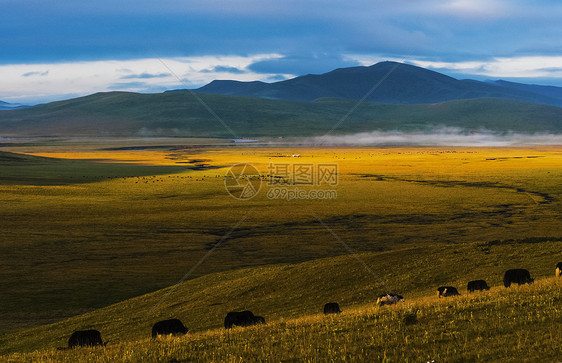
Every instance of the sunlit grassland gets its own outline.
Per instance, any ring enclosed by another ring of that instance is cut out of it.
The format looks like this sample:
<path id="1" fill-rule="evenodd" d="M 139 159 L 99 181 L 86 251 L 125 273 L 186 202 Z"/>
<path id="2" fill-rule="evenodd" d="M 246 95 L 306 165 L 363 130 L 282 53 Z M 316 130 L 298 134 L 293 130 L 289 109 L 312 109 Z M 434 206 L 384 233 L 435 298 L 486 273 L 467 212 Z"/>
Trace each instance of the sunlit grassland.
<path id="1" fill-rule="evenodd" d="M 333 316 L 314 314 L 288 319 L 275 319 L 266 325 L 228 330 L 220 329 L 192 333 L 178 338 L 140 339 L 136 341 L 111 341 L 106 348 L 79 348 L 64 352 L 51 349 L 25 354 L 14 354 L 3 357 L 6 361 L 75 362 L 108 362 L 121 361 L 125 362 L 203 361 L 225 362 L 256 361 L 396 361 L 404 362 L 434 361 L 555 361 L 560 359 L 562 339 L 559 330 L 562 319 L 561 296 L 562 280 L 551 278 L 538 280 L 532 285 L 511 288 L 495 287 L 489 291 L 440 300 L 435 297 L 416 298 L 394 307 L 379 307 L 369 304 L 347 309 L 341 314 Z"/>
<path id="2" fill-rule="evenodd" d="M 189 278 L 220 272 L 226 277 L 242 268 L 301 262 L 347 254 L 346 250 L 318 220 L 317 216 L 351 248 L 362 253 L 395 253 L 383 277 L 389 279 L 398 274 L 411 279 L 411 285 L 393 282 L 392 288 L 402 293 L 424 294 L 435 284 L 462 280 L 439 254 L 467 244 L 531 237 L 560 237 L 560 197 L 562 193 L 562 151 L 556 147 L 526 148 L 293 148 L 211 147 L 170 150 L 106 150 L 109 146 L 61 149 L 25 146 L 25 151 L 42 156 L 103 160 L 107 167 L 115 168 L 109 161 L 170 167 L 181 166 L 185 171 L 155 173 L 148 176 L 101 174 L 107 180 L 78 184 L 68 180 L 62 185 L 1 185 L 0 242 L 0 306 L 3 312 L 0 331 L 9 331 L 55 321 L 173 285 L 246 215 L 245 220 Z M 337 163 L 339 170 L 336 200 L 268 200 L 266 179 L 259 195 L 248 201 L 237 201 L 225 192 L 223 177 L 230 164 L 253 163 L 265 175 L 269 163 Z M 535 266 L 543 276 L 550 275 L 562 249 L 553 240 L 538 249 L 536 244 L 506 245 L 500 252 L 467 254 L 459 250 L 466 266 L 478 265 L 490 271 L 483 274 L 497 279 L 505 267 Z M 324 288 L 322 300 L 333 296 L 349 304 L 371 301 L 372 295 L 360 295 L 375 286 L 352 280 L 341 284 L 342 292 L 334 293 L 336 282 Z M 269 308 L 272 299 L 266 298 L 257 305 L 272 317 L 295 317 L 315 311 L 319 294 L 315 292 L 287 312 L 281 294 L 278 308 Z M 434 252 L 421 260 L 430 280 L 418 285 L 415 277 L 404 273 L 410 270 L 400 251 L 426 250 Z M 189 323 L 197 329 L 217 327 L 226 306 L 217 305 L 216 311 L 201 304 L 198 311 L 201 321 Z M 231 297 L 227 289 L 214 303 L 232 300 L 234 304 L 246 305 L 245 300 Z M 204 164 L 212 169 L 188 170 L 196 164 Z M 310 288 L 310 282 L 304 278 L 299 290 Z M 61 340 L 69 332 L 61 330 L 57 339 Z M 346 286 L 353 286 L 353 294 L 347 294 Z M 528 251 L 537 260 L 527 261 Z M 141 337 L 140 328 L 131 338 Z"/>

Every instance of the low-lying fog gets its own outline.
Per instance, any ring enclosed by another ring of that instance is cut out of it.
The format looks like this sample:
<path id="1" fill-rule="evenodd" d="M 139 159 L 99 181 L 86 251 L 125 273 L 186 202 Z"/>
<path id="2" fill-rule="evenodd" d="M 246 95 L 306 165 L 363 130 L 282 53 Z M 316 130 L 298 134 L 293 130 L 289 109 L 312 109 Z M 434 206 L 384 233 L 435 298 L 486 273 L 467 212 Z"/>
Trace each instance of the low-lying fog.
<path id="1" fill-rule="evenodd" d="M 501 133 L 483 129 L 476 131 L 467 131 L 461 128 L 453 127 L 437 127 L 431 130 L 406 132 L 398 131 L 375 131 L 344 135 L 332 135 L 304 138 L 300 140 L 303 144 L 319 146 L 374 146 L 405 145 L 428 146 L 513 146 L 538 145 L 562 145 L 562 133 L 538 133 L 532 134 L 513 132 L 505 132 Z"/>

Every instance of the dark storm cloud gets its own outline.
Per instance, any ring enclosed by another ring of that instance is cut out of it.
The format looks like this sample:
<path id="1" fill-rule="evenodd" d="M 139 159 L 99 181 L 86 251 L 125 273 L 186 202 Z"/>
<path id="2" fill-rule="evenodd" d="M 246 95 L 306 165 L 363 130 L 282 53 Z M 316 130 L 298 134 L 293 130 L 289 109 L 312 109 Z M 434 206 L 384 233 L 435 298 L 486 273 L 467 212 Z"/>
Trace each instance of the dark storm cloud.
<path id="1" fill-rule="evenodd" d="M 217 72 L 226 73 L 238 74 L 242 74 L 246 73 L 246 71 L 235 67 L 223 66 L 216 66 L 211 69 L 207 69 L 200 72 L 207 73 L 213 73 Z"/>
<path id="2" fill-rule="evenodd" d="M 259 73 L 272 74 L 270 73 L 291 74 L 296 74 L 301 75 L 313 73 L 322 73 L 330 71 L 336 68 L 356 66 L 360 65 L 357 61 L 349 60 L 344 60 L 341 56 L 330 54 L 303 54 L 301 55 L 294 55 L 286 56 L 281 58 L 264 60 L 254 63 L 247 68 L 250 70 Z"/>
<path id="3" fill-rule="evenodd" d="M 328 54 L 335 59 L 345 53 L 375 53 L 379 55 L 425 57 L 449 61 L 474 57 L 519 55 L 533 48 L 533 54 L 549 53 L 562 47 L 561 5 L 553 1 L 538 1 L 530 4 L 520 1 L 493 0 L 417 1 L 361 0 L 349 3 L 330 0 L 293 1 L 253 0 L 229 1 L 137 1 L 125 0 L 119 2 L 104 0 L 94 2 L 29 0 L 24 2 L 7 0 L 3 7 L 3 20 L 0 24 L 0 33 L 9 35 L 1 38 L 0 47 L 5 50 L 0 56 L 0 63 L 73 60 L 118 59 L 129 57 L 149 57 L 154 53 L 160 56 L 186 56 L 220 54 L 245 54 L 274 52 L 286 55 L 308 53 Z M 307 72 L 311 69 L 294 61 L 292 73 Z M 344 62 L 334 66 L 346 66 Z M 267 65 L 255 65 L 259 69 Z"/>

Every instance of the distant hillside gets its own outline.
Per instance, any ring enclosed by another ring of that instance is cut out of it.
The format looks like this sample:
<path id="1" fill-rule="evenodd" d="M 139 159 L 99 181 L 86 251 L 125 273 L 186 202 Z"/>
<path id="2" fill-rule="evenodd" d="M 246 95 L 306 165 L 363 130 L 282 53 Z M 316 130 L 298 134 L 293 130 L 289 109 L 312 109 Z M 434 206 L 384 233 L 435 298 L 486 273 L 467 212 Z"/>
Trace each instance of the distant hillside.
<path id="1" fill-rule="evenodd" d="M 381 62 L 369 67 L 360 67 L 340 68 L 324 74 L 300 76 L 292 79 L 273 83 L 253 82 L 242 82 L 223 80 L 216 80 L 196 90 L 197 92 L 214 94 L 247 96 L 271 99 L 302 101 L 312 101 L 319 98 L 332 97 L 358 100 L 365 96 L 373 86 L 384 79 L 367 99 L 367 101 L 392 104 L 411 104 L 434 103 L 452 100 L 476 98 L 505 98 L 540 103 L 562 107 L 562 87 L 530 86 L 500 81 L 494 83 L 469 80 L 458 80 L 440 73 L 411 65 L 392 62 Z"/>
<path id="2" fill-rule="evenodd" d="M 158 94 L 141 94 L 121 92 L 100 93 L 84 97 L 51 103 L 20 110 L 0 111 L 0 136 L 168 136 L 235 137 L 200 104 L 191 93 L 178 91 Z M 435 104 L 409 105 L 393 105 L 364 102 L 335 132 L 340 134 L 378 130 L 399 130 L 403 131 L 424 130 L 438 125 L 453 126 L 469 130 L 487 129 L 499 132 L 511 131 L 524 132 L 562 132 L 562 109 L 557 107 L 497 98 L 449 101 Z M 357 101 L 329 98 L 319 99 L 313 102 L 280 101 L 246 97 L 199 94 L 200 98 L 240 137 L 314 136 L 325 134 L 354 107 Z"/>
<path id="3" fill-rule="evenodd" d="M 509 88 L 519 90 L 527 92 L 530 92 L 548 97 L 558 99 L 562 99 L 562 87 L 550 86 L 527 84 L 512 82 L 501 80 L 497 80 L 492 82 L 502 87 Z"/>
<path id="4" fill-rule="evenodd" d="M 25 108 L 30 106 L 19 104 L 15 104 L 2 101 L 0 101 L 0 110 L 11 110 Z"/>
<path id="5" fill-rule="evenodd" d="M 267 93 L 267 90 L 270 84 L 263 82 L 257 81 L 245 82 L 229 80 L 216 80 L 200 88 L 197 91 L 210 94 L 233 95 L 243 95 L 247 96 L 260 97 L 260 94 Z M 278 97 L 263 97 L 266 98 L 280 98 Z"/>

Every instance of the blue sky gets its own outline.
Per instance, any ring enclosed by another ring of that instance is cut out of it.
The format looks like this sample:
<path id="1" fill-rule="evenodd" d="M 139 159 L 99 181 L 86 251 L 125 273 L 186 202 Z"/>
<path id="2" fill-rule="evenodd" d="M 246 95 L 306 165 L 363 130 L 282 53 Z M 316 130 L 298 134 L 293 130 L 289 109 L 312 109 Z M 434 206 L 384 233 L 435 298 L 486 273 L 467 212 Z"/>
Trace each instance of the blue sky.
<path id="1" fill-rule="evenodd" d="M 99 91 L 118 90 L 157 92 L 170 88 L 200 86 L 214 79 L 228 79 L 272 81 L 309 73 L 322 73 L 338 67 L 372 64 L 384 59 L 399 60 L 426 67 L 460 78 L 491 79 L 500 78 L 531 83 L 562 85 L 562 3 L 558 1 L 482 0 L 360 0 L 356 1 L 308 0 L 214 0 L 196 1 L 182 0 L 58 1 L 36 0 L 0 0 L 0 80 L 0 100 L 27 103 L 41 102 L 83 95 Z"/>

